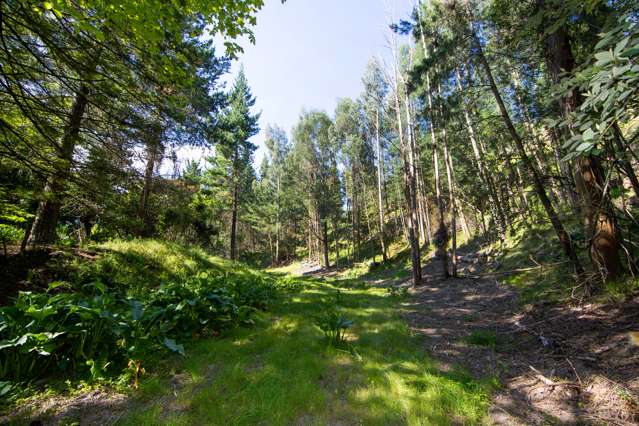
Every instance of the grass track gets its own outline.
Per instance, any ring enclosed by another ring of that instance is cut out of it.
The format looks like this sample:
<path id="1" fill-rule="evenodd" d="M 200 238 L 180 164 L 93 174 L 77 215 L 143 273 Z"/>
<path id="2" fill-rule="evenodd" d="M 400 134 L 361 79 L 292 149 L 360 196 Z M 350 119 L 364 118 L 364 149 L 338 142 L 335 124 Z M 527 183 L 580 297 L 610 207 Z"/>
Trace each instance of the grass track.
<path id="1" fill-rule="evenodd" d="M 415 338 L 399 314 L 406 307 L 402 296 L 391 295 L 383 288 L 346 287 L 354 281 L 326 281 L 305 278 L 302 292 L 285 295 L 270 312 L 259 316 L 253 329 L 237 329 L 220 338 L 202 340 L 189 347 L 187 358 L 165 360 L 166 365 L 153 370 L 170 372 L 171 376 L 155 377 L 142 381 L 142 403 L 120 420 L 120 424 L 134 425 L 171 424 L 180 425 L 203 424 L 245 425 L 263 424 L 274 425 L 324 425 L 328 424 L 413 425 L 480 424 L 484 422 L 490 388 L 489 383 L 478 383 L 460 371 L 440 372 L 423 350 L 424 343 Z M 349 343 L 341 348 L 328 347 L 320 330 L 315 326 L 314 319 L 327 303 L 337 303 L 342 314 L 356 323 L 349 333 Z M 185 383 L 176 385 L 176 376 Z"/>

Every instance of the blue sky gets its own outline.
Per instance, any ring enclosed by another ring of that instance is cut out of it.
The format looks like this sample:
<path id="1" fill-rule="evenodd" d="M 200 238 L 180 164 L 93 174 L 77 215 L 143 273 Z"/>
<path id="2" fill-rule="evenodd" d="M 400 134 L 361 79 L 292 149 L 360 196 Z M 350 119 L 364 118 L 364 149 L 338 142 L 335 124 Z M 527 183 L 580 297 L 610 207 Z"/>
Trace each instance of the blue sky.
<path id="1" fill-rule="evenodd" d="M 283 4 L 278 0 L 266 0 L 264 7 L 257 16 L 257 25 L 254 29 L 256 40 L 255 46 L 244 40 L 241 44 L 245 51 L 233 65 L 230 81 L 242 63 L 250 85 L 257 99 L 256 108 L 262 112 L 260 121 L 261 133 L 252 139 L 258 148 L 254 159 L 258 166 L 264 151 L 264 129 L 267 124 L 278 124 L 289 134 L 303 108 L 324 110 L 332 115 L 339 97 L 357 97 L 362 90 L 361 79 L 368 61 L 373 56 L 388 57 L 384 34 L 390 16 L 394 15 L 396 20 L 410 15 L 412 0 L 288 0 Z M 188 157 L 199 157 L 195 151 L 184 154 Z"/>

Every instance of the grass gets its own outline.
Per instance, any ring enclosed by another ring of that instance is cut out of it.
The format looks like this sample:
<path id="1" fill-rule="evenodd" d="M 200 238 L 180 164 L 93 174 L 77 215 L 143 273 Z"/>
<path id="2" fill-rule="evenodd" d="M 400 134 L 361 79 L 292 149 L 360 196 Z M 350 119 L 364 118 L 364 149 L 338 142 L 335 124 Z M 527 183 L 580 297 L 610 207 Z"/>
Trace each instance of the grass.
<path id="1" fill-rule="evenodd" d="M 400 251 L 391 263 L 382 267 L 362 269 L 335 279 L 302 277 L 290 278 L 290 274 L 269 272 L 270 276 L 289 277 L 280 280 L 282 291 L 267 312 L 256 312 L 253 326 L 236 328 L 222 332 L 220 336 L 201 338 L 186 344 L 186 357 L 171 354 L 142 362 L 148 372 L 142 377 L 139 390 L 116 388 L 129 395 L 124 404 L 124 413 L 117 423 L 121 425 L 259 424 L 280 425 L 296 424 L 311 425 L 337 424 L 412 425 L 481 424 L 486 422 L 491 382 L 475 380 L 461 370 L 444 371 L 427 355 L 422 338 L 413 334 L 401 315 L 406 306 L 406 293 L 373 286 L 362 280 L 393 279 L 406 275 L 405 260 Z M 101 254 L 92 261 L 70 259 L 63 267 L 80 277 L 98 277 L 110 285 L 124 286 L 132 294 L 151 290 L 164 281 L 178 282 L 194 274 L 211 271 L 227 274 L 264 274 L 239 264 L 212 257 L 199 249 L 150 240 L 112 241 L 92 248 Z M 336 347 L 329 345 L 316 322 L 329 306 L 354 323 L 346 332 L 345 343 Z M 44 395 L 52 396 L 53 385 Z M 105 382 L 112 387 L 117 382 Z"/>
<path id="2" fill-rule="evenodd" d="M 227 424 L 242 425 L 261 424 L 284 425 L 291 424 L 322 425 L 326 424 L 415 425 L 478 424 L 485 421 L 490 385 L 472 379 L 461 371 L 442 372 L 426 354 L 422 341 L 414 335 L 401 317 L 404 296 L 379 288 L 359 285 L 357 280 L 299 278 L 304 290 L 285 295 L 270 312 L 261 314 L 252 329 L 236 329 L 219 338 L 199 341 L 187 347 L 187 358 L 172 358 L 156 371 L 164 371 L 142 381 L 137 407 L 120 420 L 122 425 L 183 424 Z M 336 304 L 341 315 L 355 322 L 348 330 L 344 347 L 329 346 L 314 320 L 331 304 Z M 172 395 L 168 390 L 175 375 L 187 378 L 188 384 Z"/>
<path id="3" fill-rule="evenodd" d="M 478 329 L 480 330 L 474 330 L 465 339 L 467 343 L 480 346 L 484 346 L 489 347 L 495 349 L 498 343 L 498 341 L 496 333 L 490 330 Z"/>
<path id="4" fill-rule="evenodd" d="M 262 315 L 254 329 L 238 329 L 220 339 L 206 340 L 193 345 L 187 358 L 179 361 L 174 373 L 187 374 L 192 383 L 178 393 L 172 405 L 179 409 L 167 409 L 166 390 L 170 377 L 157 377 L 143 384 L 141 389 L 152 402 L 121 420 L 121 424 L 139 425 L 164 424 L 302 424 L 425 424 L 480 423 L 486 414 L 489 388 L 471 379 L 461 372 L 443 373 L 426 355 L 418 338 L 413 335 L 399 314 L 402 298 L 377 288 L 363 290 L 342 286 L 340 281 L 323 282 L 305 278 L 303 291 L 283 300 L 272 313 Z M 355 322 L 347 335 L 348 346 L 341 348 L 328 346 L 312 318 L 321 314 L 324 304 L 334 301 L 339 290 L 340 312 Z"/>
<path id="5" fill-rule="evenodd" d="M 523 305 L 541 302 L 546 303 L 563 303 L 571 300 L 576 284 L 572 267 L 561 250 L 554 231 L 549 223 L 541 222 L 528 228 L 521 226 L 510 232 L 504 244 L 495 243 L 488 247 L 503 251 L 498 260 L 501 264 L 499 271 L 508 271 L 531 268 L 528 270 L 502 275 L 501 281 L 514 287 L 519 291 L 519 303 Z M 626 277 L 617 281 L 607 282 L 596 288 L 591 302 L 619 302 L 637 293 L 639 286 L 639 278 Z M 591 263 L 584 248 L 583 230 L 579 223 L 566 221 L 565 225 L 575 243 L 582 265 L 589 269 Z M 574 294 L 579 297 L 579 290 Z"/>

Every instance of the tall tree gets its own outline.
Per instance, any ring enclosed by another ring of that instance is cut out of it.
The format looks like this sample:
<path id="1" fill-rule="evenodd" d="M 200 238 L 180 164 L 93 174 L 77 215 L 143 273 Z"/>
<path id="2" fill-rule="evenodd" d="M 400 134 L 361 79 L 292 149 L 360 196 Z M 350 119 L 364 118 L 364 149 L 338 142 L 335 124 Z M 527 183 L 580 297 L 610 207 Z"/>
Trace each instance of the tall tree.
<path id="1" fill-rule="evenodd" d="M 252 94 L 243 68 L 241 68 L 229 93 L 228 106 L 220 119 L 218 132 L 219 136 L 217 150 L 229 163 L 229 168 L 227 178 L 228 189 L 231 195 L 231 211 L 229 257 L 233 260 L 237 259 L 237 227 L 239 206 L 245 201 L 245 197 L 251 186 L 251 181 L 254 176 L 252 165 L 252 156 L 256 146 L 249 139 L 259 132 L 258 122 L 260 114 L 250 111 L 255 103 L 255 98 Z"/>

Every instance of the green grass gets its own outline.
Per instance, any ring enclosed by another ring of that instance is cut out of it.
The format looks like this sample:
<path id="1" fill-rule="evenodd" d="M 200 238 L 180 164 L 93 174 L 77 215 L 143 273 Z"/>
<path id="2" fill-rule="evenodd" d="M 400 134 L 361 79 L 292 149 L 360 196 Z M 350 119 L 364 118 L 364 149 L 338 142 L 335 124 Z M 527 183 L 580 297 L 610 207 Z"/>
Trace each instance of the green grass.
<path id="1" fill-rule="evenodd" d="M 472 331 L 470 335 L 465 338 L 466 342 L 470 344 L 489 347 L 495 349 L 498 343 L 498 341 L 496 333 L 490 330 L 479 329 Z"/>
<path id="2" fill-rule="evenodd" d="M 336 279 L 293 278 L 279 279 L 281 293 L 267 311 L 255 313 L 253 326 L 234 328 L 214 337 L 204 337 L 185 343 L 186 355 L 162 354 L 142 361 L 146 371 L 138 390 L 124 389 L 126 382 L 108 381 L 103 383 L 129 394 L 125 412 L 117 424 L 128 425 L 184 424 L 281 425 L 297 424 L 436 425 L 485 423 L 492 384 L 488 380 L 479 382 L 460 370 L 444 371 L 427 355 L 422 338 L 413 334 L 401 316 L 406 300 L 405 292 L 370 285 L 370 281 L 403 279 L 408 275 L 406 254 L 399 250 L 387 265 L 375 268 L 362 267 Z M 285 277 L 290 270 L 271 272 L 255 271 L 243 265 L 214 257 L 199 249 L 151 240 L 112 241 L 93 247 L 100 255 L 90 261 L 70 257 L 58 266 L 79 281 L 100 279 L 109 286 L 120 286 L 133 295 L 151 291 L 163 282 L 181 282 L 192 276 L 206 271 L 237 276 L 258 274 Z M 355 323 L 347 331 L 345 344 L 334 347 L 328 344 L 316 321 L 332 305 L 340 315 Z M 48 390 L 31 398 L 62 394 L 51 385 Z M 70 382 L 67 387 L 78 384 L 83 390 L 88 388 L 86 383 Z"/>
<path id="3" fill-rule="evenodd" d="M 462 372 L 442 372 L 428 357 L 419 338 L 413 335 L 400 315 L 403 298 L 378 288 L 358 289 L 351 282 L 304 279 L 304 291 L 283 297 L 271 313 L 262 314 L 253 329 L 237 329 L 218 339 L 203 340 L 188 347 L 188 357 L 166 361 L 167 373 L 143 380 L 140 403 L 119 423 L 128 425 L 175 424 L 230 424 L 237 425 L 268 424 L 277 425 L 300 424 L 316 425 L 333 424 L 404 424 L 415 425 L 478 424 L 484 421 L 488 403 L 489 385 L 474 381 Z M 347 345 L 339 349 L 329 346 L 314 321 L 327 304 L 337 300 L 341 314 L 355 322 L 347 334 Z M 169 392 L 172 374 L 185 375 L 190 383 L 173 395 Z"/>

